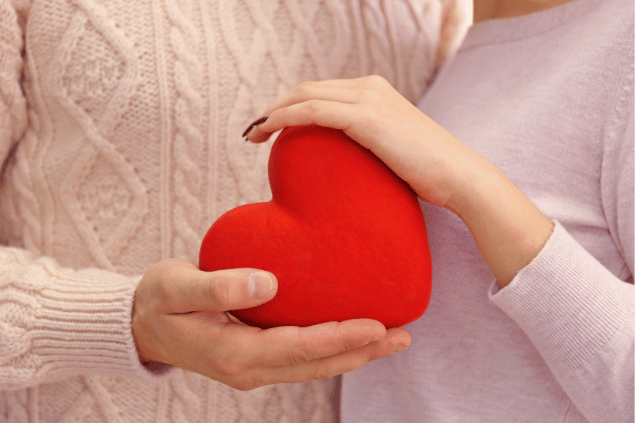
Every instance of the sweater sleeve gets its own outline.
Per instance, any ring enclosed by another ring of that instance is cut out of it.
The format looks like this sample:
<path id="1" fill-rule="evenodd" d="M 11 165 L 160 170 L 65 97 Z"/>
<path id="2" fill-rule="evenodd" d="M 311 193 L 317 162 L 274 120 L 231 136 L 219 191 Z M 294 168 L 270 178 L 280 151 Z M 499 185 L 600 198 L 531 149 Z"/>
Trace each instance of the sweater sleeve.
<path id="1" fill-rule="evenodd" d="M 140 363 L 131 330 L 131 312 L 135 289 L 139 279 L 95 269 L 77 271 L 61 267 L 52 258 L 37 258 L 24 250 L 0 245 L 0 390 L 16 389 L 70 377 L 79 374 L 132 375 L 152 379 L 156 376 Z M 24 133 L 28 114 L 21 84 L 24 62 L 22 54 L 23 46 L 23 31 L 29 4 L 28 0 L 0 0 L 0 168 Z M 1 241 L 6 234 L 0 233 Z"/>
<path id="2" fill-rule="evenodd" d="M 607 123 L 601 180 L 602 198 L 610 232 L 626 264 L 619 275 L 614 275 L 592 256 L 557 222 L 554 233 L 538 256 L 518 274 L 509 286 L 497 292 L 493 285 L 490 299 L 520 325 L 530 338 L 573 403 L 589 422 L 634 422 L 634 377 L 635 289 L 633 285 L 633 179 L 633 80 L 631 67 L 630 72 L 621 85 L 622 94 Z"/>
<path id="3" fill-rule="evenodd" d="M 140 363 L 130 327 L 133 297 L 139 277 L 128 277 L 97 269 L 71 270 L 60 266 L 50 258 L 36 258 L 24 250 L 3 246 L 0 250 L 0 390 L 15 389 L 58 380 L 81 374 L 103 374 L 140 377 L 150 379 L 158 377 Z"/>
<path id="4" fill-rule="evenodd" d="M 50 258 L 37 259 L 24 250 L 0 246 L 0 390 L 14 389 L 52 381 L 82 373 L 102 373 L 154 377 L 139 361 L 130 327 L 132 301 L 138 279 L 94 269 L 77 271 L 60 267 Z M 0 0 L 0 165 L 5 162 L 15 144 L 22 137 L 27 121 L 26 101 L 21 88 L 23 36 L 21 30 L 28 1 Z"/>

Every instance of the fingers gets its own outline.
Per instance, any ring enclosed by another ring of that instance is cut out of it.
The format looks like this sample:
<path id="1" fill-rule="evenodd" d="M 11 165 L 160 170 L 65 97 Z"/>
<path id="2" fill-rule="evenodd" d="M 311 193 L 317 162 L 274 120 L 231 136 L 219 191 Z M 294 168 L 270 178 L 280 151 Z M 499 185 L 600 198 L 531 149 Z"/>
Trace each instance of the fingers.
<path id="1" fill-rule="evenodd" d="M 360 105 L 381 101 L 381 97 L 376 95 L 380 90 L 393 89 L 383 78 L 375 76 L 345 80 L 333 80 L 302 83 L 274 103 L 265 113 L 269 119 L 250 128 L 245 134 L 249 140 L 256 143 L 266 141 L 271 134 L 287 126 L 310 125 L 319 125 L 347 131 L 355 121 L 359 125 L 363 125 L 364 116 L 359 113 L 369 109 L 359 108 Z"/>
<path id="2" fill-rule="evenodd" d="M 355 122 L 359 124 L 362 119 L 361 113 L 350 104 L 331 100 L 311 99 L 306 101 L 283 107 L 272 112 L 266 122 L 253 128 L 248 135 L 248 138 L 251 142 L 258 143 L 266 141 L 273 133 L 286 127 L 306 125 L 315 125 L 328 127 L 343 130 L 345 133 L 351 126 Z"/>
<path id="3" fill-rule="evenodd" d="M 277 282 L 275 277 L 270 273 L 253 269 L 233 269 L 213 272 L 197 272 L 189 279 L 177 285 L 174 299 L 172 304 L 175 308 L 174 313 L 196 311 L 211 311 L 220 312 L 254 307 L 273 298 L 277 289 Z"/>
<path id="4" fill-rule="evenodd" d="M 409 347 L 411 342 L 410 335 L 403 329 L 396 328 L 387 331 L 385 338 L 361 347 L 335 355 L 295 365 L 289 365 L 279 369 L 269 369 L 263 373 L 269 373 L 274 383 L 279 383 L 282 378 L 292 382 L 330 377 L 355 370 L 377 359 L 385 357 L 395 352 L 401 351 Z M 277 376 L 272 375 L 276 371 Z"/>
<path id="5" fill-rule="evenodd" d="M 357 319 L 341 322 L 329 322 L 304 328 L 294 327 L 286 327 L 272 328 L 261 332 L 258 337 L 249 342 L 250 347 L 246 348 L 247 354 L 244 358 L 245 362 L 250 363 L 256 367 L 273 367 L 297 364 L 327 357 L 362 347 L 382 339 L 386 336 L 386 329 L 379 322 L 368 319 Z"/>
<path id="6" fill-rule="evenodd" d="M 335 355 L 362 347 L 386 338 L 386 328 L 379 322 L 369 319 L 359 319 L 340 322 L 330 322 L 302 328 L 298 327 L 278 327 L 264 330 L 231 322 L 223 313 L 222 321 L 218 321 L 218 313 L 194 313 L 186 315 L 173 315 L 163 323 L 176 337 L 188 344 L 192 356 L 207 356 L 210 362 L 220 366 L 217 370 L 221 373 L 229 368 L 238 373 L 246 372 L 255 369 L 295 365 Z M 208 340 L 214 339 L 214 347 L 210 349 Z M 222 322 L 227 324 L 218 326 Z"/>
<path id="7" fill-rule="evenodd" d="M 410 343 L 410 335 L 401 328 L 387 330 L 378 322 L 367 318 L 342 322 L 332 322 L 304 328 L 292 327 L 283 327 L 264 330 L 232 323 L 225 319 L 221 322 L 216 322 L 218 316 L 211 313 L 196 313 L 183 316 L 172 316 L 167 325 L 178 324 L 181 328 L 175 327 L 177 337 L 183 344 L 178 354 L 189 358 L 177 364 L 240 389 L 247 389 L 273 383 L 296 382 L 332 376 L 353 370 L 375 360 L 407 347 Z M 223 323 L 220 327 L 212 323 Z M 188 324 L 183 324 L 183 320 L 188 320 Z"/>
<path id="8" fill-rule="evenodd" d="M 277 281 L 274 275 L 268 272 L 255 269 L 234 269 L 211 272 L 204 272 L 198 269 L 193 263 L 177 260 L 168 260 L 145 274 L 144 279 L 148 278 L 152 280 L 157 302 L 160 306 L 159 311 L 168 314 L 190 313 L 196 311 L 211 311 L 218 312 L 253 307 L 268 301 L 274 297 L 277 290 Z"/>
<path id="9" fill-rule="evenodd" d="M 405 330 L 398 328 L 388 330 L 379 322 L 367 318 L 340 322 L 331 322 L 304 328 L 294 327 L 281 327 L 264 330 L 233 322 L 221 311 L 251 306 L 266 301 L 275 295 L 277 284 L 274 275 L 254 269 L 237 269 L 215 272 L 202 272 L 192 263 L 175 259 L 160 263 L 147 272 L 137 288 L 136 301 L 132 322 L 132 330 L 140 357 L 193 371 L 240 389 L 249 389 L 272 383 L 296 382 L 332 376 L 356 369 L 374 360 L 406 347 L 410 344 L 410 336 Z"/>
<path id="10" fill-rule="evenodd" d="M 285 366 L 256 369 L 241 375 L 229 383 L 236 388 L 243 390 L 253 389 L 267 384 L 284 383 L 292 383 L 331 377 L 352 371 L 362 367 L 372 361 L 379 359 L 406 348 L 410 345 L 410 336 L 405 330 L 396 328 L 388 331 L 385 338 L 361 347 L 323 358 Z"/>
<path id="11" fill-rule="evenodd" d="M 307 82 L 301 84 L 296 87 L 286 95 L 278 99 L 269 107 L 265 113 L 267 115 L 278 109 L 306 101 L 311 99 L 336 101 L 342 103 L 351 104 L 359 102 L 361 98 L 361 93 L 355 87 L 354 80 L 331 80 L 333 81 Z"/>

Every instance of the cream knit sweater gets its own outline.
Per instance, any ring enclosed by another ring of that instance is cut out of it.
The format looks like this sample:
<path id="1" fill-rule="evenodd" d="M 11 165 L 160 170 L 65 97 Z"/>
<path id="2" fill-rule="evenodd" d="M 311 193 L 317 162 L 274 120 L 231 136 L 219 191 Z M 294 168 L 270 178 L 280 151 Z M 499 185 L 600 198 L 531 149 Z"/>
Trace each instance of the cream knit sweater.
<path id="1" fill-rule="evenodd" d="M 417 100 L 459 34 L 463 18 L 454 0 L 136 0 L 0 0 L 0 163 L 4 163 L 0 196 L 0 237 L 7 247 L 0 247 L 0 422 L 327 422 L 333 420 L 333 380 L 267 387 L 242 394 L 198 375 L 175 369 L 160 377 L 151 374 L 139 363 L 130 330 L 131 304 L 138 276 L 152 264 L 167 257 L 184 257 L 196 261 L 200 240 L 211 223 L 227 210 L 241 204 L 268 200 L 269 193 L 266 171 L 270 143 L 257 146 L 241 142 L 241 130 L 281 94 L 302 80 L 353 77 L 374 73 L 383 75 L 411 101 Z"/>

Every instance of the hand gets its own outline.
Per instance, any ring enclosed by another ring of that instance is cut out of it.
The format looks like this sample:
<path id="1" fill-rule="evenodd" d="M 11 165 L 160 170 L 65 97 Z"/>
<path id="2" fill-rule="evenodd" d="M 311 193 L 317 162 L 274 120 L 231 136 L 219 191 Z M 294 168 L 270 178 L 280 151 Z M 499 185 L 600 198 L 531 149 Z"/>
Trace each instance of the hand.
<path id="1" fill-rule="evenodd" d="M 247 135 L 252 142 L 266 141 L 271 134 L 287 126 L 309 125 L 313 124 L 342 130 L 354 140 L 371 151 L 399 176 L 410 185 L 420 198 L 430 203 L 447 208 L 457 214 L 468 226 L 480 251 L 501 287 L 506 286 L 520 270 L 536 257 L 552 233 L 553 223 L 498 169 L 486 159 L 467 147 L 404 98 L 381 77 L 372 76 L 351 80 L 337 80 L 303 83 L 275 102 L 265 113 L 267 120 L 255 126 Z"/>
<path id="2" fill-rule="evenodd" d="M 253 269 L 237 269 L 213 272 L 201 272 L 195 264 L 181 260 L 167 260 L 159 263 L 146 272 L 136 290 L 132 329 L 140 357 L 144 362 L 163 363 L 196 372 L 241 390 L 247 390 L 268 384 L 303 381 L 333 376 L 359 368 L 371 361 L 405 348 L 410 345 L 410 336 L 405 330 L 396 328 L 388 330 L 379 322 L 365 319 L 326 323 L 304 328 L 294 327 L 280 327 L 263 330 L 232 321 L 224 311 L 256 306 L 273 298 L 277 289 L 277 279 L 269 273 Z"/>
<path id="3" fill-rule="evenodd" d="M 335 80 L 303 83 L 275 102 L 265 113 L 269 117 L 265 122 L 254 127 L 247 135 L 252 142 L 264 142 L 274 132 L 287 126 L 306 125 L 314 124 L 343 130 L 350 137 L 371 151 L 412 187 L 420 198 L 437 205 L 452 208 L 452 200 L 460 194 L 461 189 L 470 179 L 466 171 L 469 167 L 487 162 L 478 155 L 466 147 L 402 96 L 383 78 L 375 76 L 349 80 Z"/>

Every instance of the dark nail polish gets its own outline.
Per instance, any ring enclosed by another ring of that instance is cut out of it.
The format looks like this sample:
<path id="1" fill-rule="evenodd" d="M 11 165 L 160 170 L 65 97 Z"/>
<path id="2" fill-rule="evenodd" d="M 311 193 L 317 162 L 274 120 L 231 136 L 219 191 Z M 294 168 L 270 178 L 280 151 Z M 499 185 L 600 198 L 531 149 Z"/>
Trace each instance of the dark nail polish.
<path id="1" fill-rule="evenodd" d="M 269 116 L 270 115 L 266 115 L 266 116 L 260 118 L 251 123 L 245 131 L 243 133 L 241 137 L 246 138 L 248 134 L 252 131 L 254 127 L 262 124 L 266 122 Z"/>

